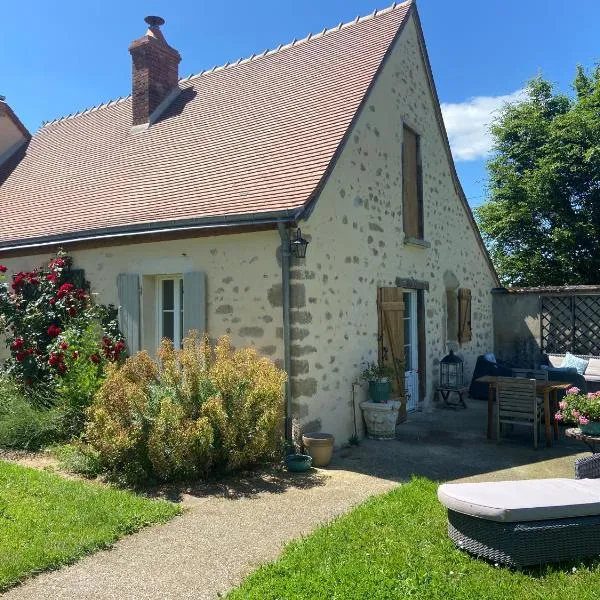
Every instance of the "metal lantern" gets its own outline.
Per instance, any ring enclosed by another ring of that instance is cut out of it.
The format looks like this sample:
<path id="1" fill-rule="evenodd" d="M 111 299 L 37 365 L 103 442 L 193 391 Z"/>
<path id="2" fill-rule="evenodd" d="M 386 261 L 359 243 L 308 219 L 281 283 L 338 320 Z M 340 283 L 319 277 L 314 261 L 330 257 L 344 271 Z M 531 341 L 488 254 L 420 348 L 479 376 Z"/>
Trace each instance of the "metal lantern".
<path id="1" fill-rule="evenodd" d="M 297 230 L 295 239 L 290 242 L 290 252 L 293 257 L 304 259 L 306 256 L 307 247 L 309 242 L 302 237 L 300 227 Z"/>
<path id="2" fill-rule="evenodd" d="M 463 386 L 463 360 L 454 354 L 453 350 L 450 350 L 449 354 L 440 361 L 440 388 L 457 389 Z"/>

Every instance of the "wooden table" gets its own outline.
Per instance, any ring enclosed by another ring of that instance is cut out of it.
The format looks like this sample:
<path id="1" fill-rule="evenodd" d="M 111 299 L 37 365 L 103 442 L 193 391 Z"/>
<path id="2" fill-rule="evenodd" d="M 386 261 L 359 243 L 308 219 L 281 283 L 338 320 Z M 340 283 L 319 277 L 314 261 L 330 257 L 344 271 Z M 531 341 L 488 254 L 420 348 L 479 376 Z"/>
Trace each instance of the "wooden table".
<path id="1" fill-rule="evenodd" d="M 546 444 L 549 448 L 552 444 L 552 430 L 550 408 L 550 394 L 553 393 L 555 398 L 558 391 L 567 389 L 574 385 L 568 382 L 548 381 L 542 381 L 538 380 L 536 383 L 536 393 L 543 394 L 544 402 L 545 430 Z M 500 378 L 496 376 L 488 376 L 479 377 L 476 381 L 489 384 L 488 403 L 488 412 L 487 435 L 488 439 L 494 439 L 494 409 L 495 391 L 497 383 Z M 558 423 L 554 420 L 554 438 L 558 441 Z"/>
<path id="2" fill-rule="evenodd" d="M 579 428 L 567 428 L 565 431 L 565 435 L 570 438 L 579 440 L 586 444 L 592 453 L 596 454 L 596 447 L 600 445 L 600 437 L 591 435 L 584 434 Z"/>

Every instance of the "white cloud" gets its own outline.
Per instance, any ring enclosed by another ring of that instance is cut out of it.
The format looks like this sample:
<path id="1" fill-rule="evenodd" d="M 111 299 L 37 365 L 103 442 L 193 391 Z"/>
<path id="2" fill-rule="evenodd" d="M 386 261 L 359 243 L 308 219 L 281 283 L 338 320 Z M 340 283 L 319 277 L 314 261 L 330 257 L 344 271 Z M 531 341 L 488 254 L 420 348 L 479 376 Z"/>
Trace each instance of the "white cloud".
<path id="1" fill-rule="evenodd" d="M 489 126 L 499 110 L 507 103 L 515 102 L 524 99 L 525 90 L 521 89 L 509 94 L 498 96 L 478 96 L 459 103 L 442 103 L 441 108 L 451 147 L 454 158 L 458 161 L 469 161 L 484 158 L 489 154 L 492 146 L 492 140 L 489 130 Z"/>

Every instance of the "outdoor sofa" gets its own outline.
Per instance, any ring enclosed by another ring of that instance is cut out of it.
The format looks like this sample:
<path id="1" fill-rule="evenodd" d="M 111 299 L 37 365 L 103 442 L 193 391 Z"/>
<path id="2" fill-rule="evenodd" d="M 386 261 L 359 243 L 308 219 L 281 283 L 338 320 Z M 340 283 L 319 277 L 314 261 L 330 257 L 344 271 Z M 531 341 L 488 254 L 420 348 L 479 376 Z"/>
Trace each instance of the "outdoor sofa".
<path id="1" fill-rule="evenodd" d="M 448 510 L 448 535 L 456 546 L 474 555 L 496 563 L 518 568 L 555 562 L 576 560 L 600 556 L 600 454 L 577 460 L 575 464 L 576 479 L 549 479 L 476 483 L 443 484 L 438 489 L 438 499 Z"/>
<path id="2" fill-rule="evenodd" d="M 581 376 L 585 383 L 586 389 L 581 391 L 586 391 L 593 392 L 600 391 L 600 358 L 595 356 L 579 355 L 573 355 L 578 358 L 583 359 L 587 362 L 584 372 Z M 552 373 L 552 368 L 558 368 L 559 371 L 566 355 L 550 354 L 544 356 L 544 361 L 551 369 L 551 375 Z"/>
<path id="3" fill-rule="evenodd" d="M 511 363 L 495 358 L 493 354 L 487 354 L 478 356 L 469 389 L 469 397 L 473 399 L 488 400 L 489 384 L 476 381 L 479 377 L 488 376 L 514 377 L 513 369 L 520 367 Z M 586 377 L 580 374 L 574 369 L 568 370 L 557 368 L 562 362 L 562 355 L 554 364 L 550 358 L 548 373 L 548 380 L 554 381 L 568 382 L 579 388 L 583 393 L 587 393 L 588 389 L 588 381 Z M 563 390 L 558 393 L 557 400 L 561 400 L 565 393 Z M 600 389 L 600 371 L 599 369 L 598 385 L 598 389 Z"/>

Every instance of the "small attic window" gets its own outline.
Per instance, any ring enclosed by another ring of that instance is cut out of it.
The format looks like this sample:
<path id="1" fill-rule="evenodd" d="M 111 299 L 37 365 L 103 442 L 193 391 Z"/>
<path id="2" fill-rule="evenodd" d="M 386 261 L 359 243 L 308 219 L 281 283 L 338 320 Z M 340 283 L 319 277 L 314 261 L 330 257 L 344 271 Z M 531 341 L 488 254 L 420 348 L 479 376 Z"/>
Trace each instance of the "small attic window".
<path id="1" fill-rule="evenodd" d="M 403 224 L 406 241 L 424 240 L 423 205 L 420 136 L 411 129 L 405 125 L 403 129 L 402 162 L 402 184 L 403 206 Z"/>

